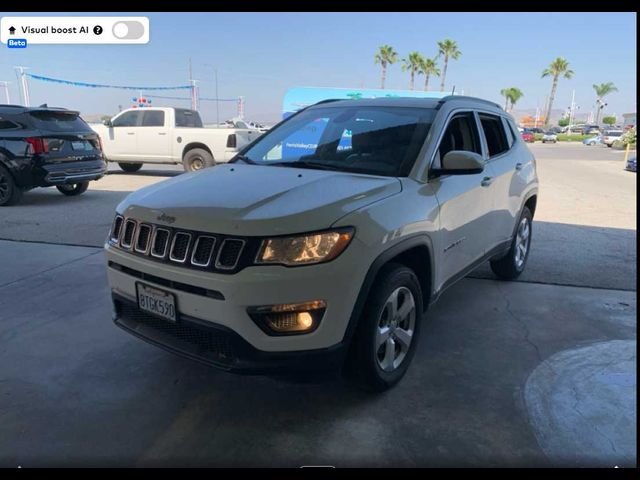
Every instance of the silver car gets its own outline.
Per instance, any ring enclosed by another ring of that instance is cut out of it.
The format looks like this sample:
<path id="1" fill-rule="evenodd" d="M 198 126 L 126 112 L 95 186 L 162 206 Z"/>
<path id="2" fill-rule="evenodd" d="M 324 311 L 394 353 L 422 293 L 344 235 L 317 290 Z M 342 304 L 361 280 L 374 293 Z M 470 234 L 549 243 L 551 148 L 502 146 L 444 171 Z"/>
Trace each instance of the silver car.
<path id="1" fill-rule="evenodd" d="M 542 141 L 542 143 L 556 143 L 557 141 L 557 136 L 554 132 L 550 131 L 548 131 L 543 134 Z"/>

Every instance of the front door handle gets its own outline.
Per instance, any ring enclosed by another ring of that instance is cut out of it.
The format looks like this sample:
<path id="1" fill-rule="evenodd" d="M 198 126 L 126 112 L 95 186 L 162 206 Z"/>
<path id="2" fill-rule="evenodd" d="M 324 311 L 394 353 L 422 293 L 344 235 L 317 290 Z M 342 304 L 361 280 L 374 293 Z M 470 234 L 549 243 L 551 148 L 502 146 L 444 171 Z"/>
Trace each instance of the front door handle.
<path id="1" fill-rule="evenodd" d="M 127 135 L 135 135 L 135 132 L 127 132 Z"/>
<path id="2" fill-rule="evenodd" d="M 163 135 L 163 136 L 167 134 L 166 132 L 159 132 L 158 135 Z"/>
<path id="3" fill-rule="evenodd" d="M 488 186 L 492 183 L 493 179 L 492 177 L 484 177 L 481 182 L 481 186 L 483 187 L 487 187 Z"/>
<path id="4" fill-rule="evenodd" d="M 517 163 L 515 166 L 515 170 L 519 171 L 523 168 L 523 164 L 521 163 Z"/>

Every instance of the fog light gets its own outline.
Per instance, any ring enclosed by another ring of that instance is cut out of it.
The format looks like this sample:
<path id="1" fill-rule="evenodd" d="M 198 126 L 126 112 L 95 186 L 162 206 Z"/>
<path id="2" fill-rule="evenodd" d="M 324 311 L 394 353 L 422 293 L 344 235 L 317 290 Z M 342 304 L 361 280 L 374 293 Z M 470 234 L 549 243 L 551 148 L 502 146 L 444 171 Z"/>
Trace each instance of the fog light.
<path id="1" fill-rule="evenodd" d="M 250 316 L 263 331 L 270 335 L 285 335 L 309 333 L 315 330 L 319 324 L 326 308 L 326 303 L 320 299 L 315 301 L 295 304 L 287 304 L 253 307 L 249 308 L 248 312 Z"/>

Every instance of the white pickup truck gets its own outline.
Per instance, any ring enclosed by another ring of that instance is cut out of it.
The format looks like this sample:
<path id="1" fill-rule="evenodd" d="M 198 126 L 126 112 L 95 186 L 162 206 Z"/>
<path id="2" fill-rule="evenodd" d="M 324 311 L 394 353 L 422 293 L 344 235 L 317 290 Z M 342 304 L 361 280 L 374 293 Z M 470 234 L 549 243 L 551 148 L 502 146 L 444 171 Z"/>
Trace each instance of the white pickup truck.
<path id="1" fill-rule="evenodd" d="M 193 171 L 228 161 L 243 147 L 263 133 L 255 129 L 221 128 L 205 128 L 197 111 L 180 108 L 154 108 L 127 109 L 101 124 L 91 124 L 92 129 L 100 136 L 105 159 L 111 162 L 117 162 L 123 171 L 134 172 L 140 169 L 144 163 L 165 164 L 183 164 L 186 171 Z"/>

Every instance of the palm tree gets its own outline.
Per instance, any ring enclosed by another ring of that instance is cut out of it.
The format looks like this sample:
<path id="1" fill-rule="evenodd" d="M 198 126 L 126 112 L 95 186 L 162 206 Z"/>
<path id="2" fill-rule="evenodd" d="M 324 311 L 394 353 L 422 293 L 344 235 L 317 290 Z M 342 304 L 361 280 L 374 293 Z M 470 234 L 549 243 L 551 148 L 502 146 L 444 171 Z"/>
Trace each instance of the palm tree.
<path id="1" fill-rule="evenodd" d="M 565 59 L 561 57 L 557 57 L 542 73 L 542 78 L 550 76 L 552 77 L 552 86 L 547 107 L 545 118 L 545 123 L 549 125 L 550 115 L 556 92 L 558 80 L 561 76 L 568 79 L 572 77 L 574 73 L 569 67 L 569 62 Z"/>
<path id="2" fill-rule="evenodd" d="M 510 87 L 510 92 L 509 101 L 511 105 L 511 111 L 515 105 L 519 100 L 521 98 L 524 96 L 523 92 L 519 89 L 515 87 Z"/>
<path id="3" fill-rule="evenodd" d="M 414 89 L 414 81 L 415 75 L 421 73 L 421 67 L 424 61 L 424 58 L 419 52 L 415 51 L 410 53 L 409 53 L 408 57 L 402 60 L 403 63 L 402 68 L 403 71 L 410 71 L 410 76 L 409 89 L 412 90 Z"/>
<path id="4" fill-rule="evenodd" d="M 595 91 L 597 96 L 596 103 L 596 113 L 595 124 L 598 125 L 601 111 L 601 104 L 604 97 L 610 93 L 618 91 L 617 87 L 611 82 L 607 82 L 599 85 L 593 84 L 593 87 Z"/>
<path id="5" fill-rule="evenodd" d="M 393 48 L 393 47 L 385 44 L 379 47 L 378 52 L 375 54 L 374 59 L 375 64 L 381 64 L 381 88 L 384 89 L 385 87 L 386 74 L 387 66 L 397 62 L 398 58 L 398 54 Z"/>
<path id="6" fill-rule="evenodd" d="M 424 91 L 428 91 L 428 86 L 429 80 L 431 75 L 438 76 L 440 75 L 440 70 L 437 64 L 437 57 L 435 58 L 423 58 L 423 62 L 420 66 L 419 73 L 425 75 Z"/>
<path id="7" fill-rule="evenodd" d="M 507 111 L 508 109 L 509 101 L 511 93 L 511 88 L 505 88 L 500 91 L 500 94 L 505 97 L 505 105 L 504 110 Z"/>
<path id="8" fill-rule="evenodd" d="M 438 42 L 439 54 L 444 56 L 444 66 L 443 73 L 441 77 L 441 82 L 440 91 L 444 91 L 445 80 L 448 66 L 448 62 L 450 58 L 456 60 L 460 57 L 461 53 L 458 48 L 457 44 L 454 40 L 446 39 L 445 40 Z"/>

